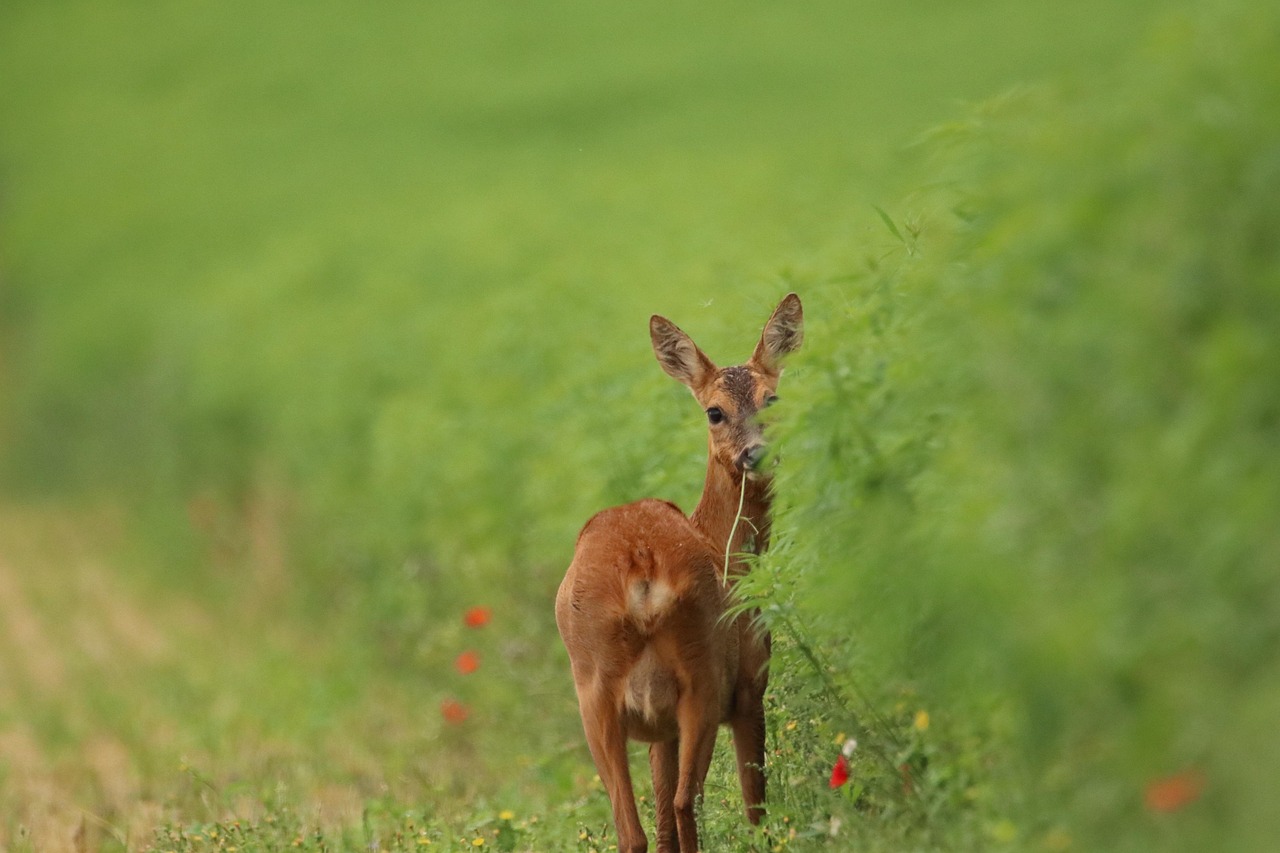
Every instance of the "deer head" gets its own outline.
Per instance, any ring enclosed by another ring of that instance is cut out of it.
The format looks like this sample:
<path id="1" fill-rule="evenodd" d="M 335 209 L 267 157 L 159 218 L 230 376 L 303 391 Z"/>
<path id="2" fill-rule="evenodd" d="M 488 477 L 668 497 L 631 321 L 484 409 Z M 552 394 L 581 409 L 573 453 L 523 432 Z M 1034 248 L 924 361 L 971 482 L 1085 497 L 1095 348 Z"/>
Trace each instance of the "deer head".
<path id="1" fill-rule="evenodd" d="M 782 357 L 798 348 L 803 341 L 803 313 L 799 297 L 793 293 L 785 297 L 771 315 L 749 361 L 742 365 L 720 368 L 711 361 L 685 332 L 664 317 L 654 315 L 650 322 L 651 339 L 656 357 L 666 373 L 686 385 L 702 407 L 708 418 L 710 457 L 735 475 L 757 480 L 767 478 L 760 466 L 767 445 L 758 415 L 761 410 L 775 401 Z"/>

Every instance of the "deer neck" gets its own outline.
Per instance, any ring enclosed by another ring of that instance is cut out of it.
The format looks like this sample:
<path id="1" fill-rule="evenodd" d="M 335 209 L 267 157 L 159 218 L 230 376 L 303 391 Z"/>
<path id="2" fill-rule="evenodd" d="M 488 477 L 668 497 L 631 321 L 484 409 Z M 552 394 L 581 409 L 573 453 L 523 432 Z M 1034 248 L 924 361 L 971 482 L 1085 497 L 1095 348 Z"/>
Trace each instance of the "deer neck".
<path id="1" fill-rule="evenodd" d="M 761 553 L 767 545 L 770 531 L 770 517 L 771 499 L 768 480 L 746 478 L 745 492 L 743 486 L 744 474 L 734 468 L 724 466 L 709 453 L 706 479 L 702 495 L 691 517 L 692 524 L 706 536 L 721 553 Z M 739 519 L 739 502 L 742 514 Z"/>

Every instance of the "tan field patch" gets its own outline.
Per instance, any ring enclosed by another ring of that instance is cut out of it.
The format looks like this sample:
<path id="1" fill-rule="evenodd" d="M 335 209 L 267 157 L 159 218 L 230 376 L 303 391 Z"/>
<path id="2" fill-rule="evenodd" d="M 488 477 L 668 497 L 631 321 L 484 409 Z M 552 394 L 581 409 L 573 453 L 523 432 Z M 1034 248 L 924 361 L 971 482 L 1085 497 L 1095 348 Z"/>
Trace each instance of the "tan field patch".
<path id="1" fill-rule="evenodd" d="M 61 690 L 67 680 L 63 656 L 50 639 L 42 619 L 33 609 L 20 583 L 18 573 L 0 554 L 0 619 L 8 648 L 10 665 L 24 681 L 42 694 L 50 694 Z"/>
<path id="2" fill-rule="evenodd" d="M 237 536 L 249 545 L 229 567 L 244 579 L 242 594 L 229 602 L 171 588 L 162 592 L 138 586 L 120 556 L 116 526 L 93 513 L 79 524 L 68 509 L 0 508 L 0 710 L 0 851 L 147 850 L 158 828 L 211 821 L 256 820 L 264 817 L 263 791 L 275 789 L 294 812 L 325 832 L 360 825 L 366 798 L 387 791 L 384 742 L 411 739 L 422 752 L 416 716 L 388 708 L 401 698 L 394 694 L 379 699 L 375 747 L 368 746 L 370 709 L 357 700 L 327 732 L 321 727 L 295 740 L 287 727 L 273 732 L 261 704 L 279 690 L 303 691 L 311 678 L 323 683 L 329 660 L 315 633 L 292 631 L 278 619 L 279 605 L 288 588 L 287 555 L 278 521 L 284 499 L 269 494 L 257 497 Z M 281 708 L 286 715 L 305 713 L 306 692 Z M 332 779 L 317 767 L 334 767 Z M 346 722 L 359 728 L 354 740 Z"/>
<path id="3" fill-rule="evenodd" d="M 23 849 L 57 852 L 99 849 L 106 841 L 138 850 L 164 818 L 164 808 L 148 797 L 143 777 L 143 760 L 120 734 L 121 727 L 147 726 L 148 746 L 170 744 L 182 721 L 166 720 L 131 688 L 143 673 L 177 659 L 170 621 L 199 609 L 189 601 L 150 610 L 93 550 L 111 551 L 110 542 L 94 541 L 105 529 L 96 515 L 80 525 L 58 512 L 6 507 L 0 509 L 0 694 L 12 722 L 0 725 L 0 851 Z M 99 704 L 135 709 L 136 713 L 122 720 L 102 718 Z M 185 626 L 211 624 L 203 614 Z"/>

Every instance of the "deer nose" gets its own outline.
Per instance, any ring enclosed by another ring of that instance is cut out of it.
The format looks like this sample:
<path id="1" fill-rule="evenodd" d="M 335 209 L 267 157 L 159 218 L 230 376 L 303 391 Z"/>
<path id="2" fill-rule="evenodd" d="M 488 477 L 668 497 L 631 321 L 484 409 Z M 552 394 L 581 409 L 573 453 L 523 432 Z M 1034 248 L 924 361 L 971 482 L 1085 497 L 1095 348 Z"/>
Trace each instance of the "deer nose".
<path id="1" fill-rule="evenodd" d="M 766 449 L 765 445 L 761 444 L 757 444 L 744 450 L 739 456 L 737 463 L 740 470 L 747 471 L 755 470 L 763 459 Z"/>

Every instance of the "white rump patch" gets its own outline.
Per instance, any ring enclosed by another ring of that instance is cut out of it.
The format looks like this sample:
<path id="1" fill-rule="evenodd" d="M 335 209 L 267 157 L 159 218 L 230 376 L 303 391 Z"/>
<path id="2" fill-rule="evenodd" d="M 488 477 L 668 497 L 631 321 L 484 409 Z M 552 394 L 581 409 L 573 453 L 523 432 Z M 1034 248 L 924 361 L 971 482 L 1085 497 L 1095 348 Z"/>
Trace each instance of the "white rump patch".
<path id="1" fill-rule="evenodd" d="M 635 580 L 629 587 L 627 597 L 628 612 L 639 628 L 644 632 L 651 630 L 656 622 L 667 610 L 675 599 L 675 592 L 666 581 Z"/>

